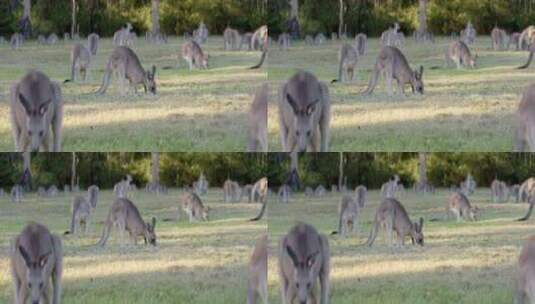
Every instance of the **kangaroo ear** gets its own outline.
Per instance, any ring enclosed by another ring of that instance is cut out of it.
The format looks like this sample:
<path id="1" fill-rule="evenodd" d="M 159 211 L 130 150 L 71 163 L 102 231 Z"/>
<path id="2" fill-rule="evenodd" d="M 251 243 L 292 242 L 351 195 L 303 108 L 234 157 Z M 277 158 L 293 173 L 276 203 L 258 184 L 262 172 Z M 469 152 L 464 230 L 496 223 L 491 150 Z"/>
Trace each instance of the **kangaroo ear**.
<path id="1" fill-rule="evenodd" d="M 47 262 L 50 255 L 50 253 L 46 253 L 48 254 L 45 254 L 39 257 L 39 265 L 41 268 L 44 267 Z"/>
<path id="2" fill-rule="evenodd" d="M 48 101 L 40 105 L 39 110 L 39 114 L 42 116 L 48 111 L 48 107 L 51 102 L 49 99 Z"/>
<path id="3" fill-rule="evenodd" d="M 291 247 L 287 245 L 286 248 L 286 250 L 292 261 L 295 267 L 299 266 L 298 265 L 298 262 L 297 257 L 295 253 Z"/>
<path id="4" fill-rule="evenodd" d="M 308 105 L 306 111 L 307 116 L 311 116 L 314 112 L 316 107 L 316 103 L 320 100 L 317 101 L 313 103 Z"/>
<path id="5" fill-rule="evenodd" d="M 30 104 L 26 98 L 20 93 L 18 95 L 20 103 L 21 103 L 25 110 L 27 115 L 30 115 L 31 111 Z"/>
<path id="6" fill-rule="evenodd" d="M 422 64 L 420 67 L 419 76 L 421 80 L 424 72 L 424 68 Z"/>
<path id="7" fill-rule="evenodd" d="M 152 72 L 153 78 L 156 72 L 156 67 L 154 64 L 152 67 Z"/>
<path id="8" fill-rule="evenodd" d="M 19 251 L 25 262 L 27 267 L 30 267 L 31 263 L 30 257 L 29 256 L 27 252 L 23 247 L 19 245 Z"/>
<path id="9" fill-rule="evenodd" d="M 423 228 L 424 221 L 423 217 L 421 217 L 419 223 L 419 228 L 421 232 Z"/>
<path id="10" fill-rule="evenodd" d="M 154 230 L 156 223 L 156 219 L 154 216 L 152 219 L 152 227 Z"/>
<path id="11" fill-rule="evenodd" d="M 306 262 L 307 267 L 311 268 L 314 264 L 317 256 L 319 253 L 319 251 L 317 251 L 311 255 L 307 258 L 307 264 Z"/>
<path id="12" fill-rule="evenodd" d="M 298 110 L 297 105 L 295 101 L 291 96 L 290 94 L 286 94 L 286 98 L 289 105 L 291 106 L 293 110 L 295 115 L 299 114 L 298 113 Z"/>

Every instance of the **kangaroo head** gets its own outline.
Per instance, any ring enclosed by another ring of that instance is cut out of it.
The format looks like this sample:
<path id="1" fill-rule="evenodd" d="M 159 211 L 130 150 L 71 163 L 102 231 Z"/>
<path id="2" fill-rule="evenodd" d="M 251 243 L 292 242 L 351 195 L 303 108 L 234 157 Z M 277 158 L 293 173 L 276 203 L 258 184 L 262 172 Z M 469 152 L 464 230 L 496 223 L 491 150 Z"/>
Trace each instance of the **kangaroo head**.
<path id="1" fill-rule="evenodd" d="M 415 221 L 412 225 L 411 235 L 412 241 L 413 244 L 417 244 L 421 246 L 424 246 L 423 224 L 423 218 L 420 218 L 419 223 Z"/>
<path id="2" fill-rule="evenodd" d="M 156 94 L 157 92 L 156 80 L 155 79 L 156 67 L 157 66 L 153 65 L 151 71 L 147 70 L 145 73 L 144 86 L 145 84 L 145 92 L 149 92 L 152 94 Z"/>
<path id="3" fill-rule="evenodd" d="M 156 219 L 154 216 L 152 219 L 152 223 L 145 223 L 145 227 L 146 226 L 144 233 L 145 243 L 146 245 L 147 243 L 151 245 L 156 246 L 156 243 L 157 239 L 155 231 Z"/>
<path id="4" fill-rule="evenodd" d="M 419 72 L 418 70 L 413 71 L 413 76 L 411 82 L 412 89 L 413 93 L 415 93 L 424 94 L 424 90 L 423 75 L 424 70 L 423 66 L 420 66 Z"/>
<path id="5" fill-rule="evenodd" d="M 18 94 L 19 101 L 22 105 L 26 113 L 26 125 L 27 135 L 30 139 L 30 151 L 37 152 L 43 140 L 47 134 L 49 129 L 47 116 L 48 114 L 48 109 L 52 99 L 47 99 L 39 103 L 34 103 L 29 100 L 21 93 Z"/>
<path id="6" fill-rule="evenodd" d="M 203 207 L 202 212 L 202 216 L 203 220 L 208 221 L 209 221 L 209 214 L 210 208 L 208 207 Z"/>
<path id="7" fill-rule="evenodd" d="M 287 245 L 286 247 L 286 251 L 292 262 L 294 267 L 293 270 L 293 283 L 296 285 L 292 287 L 296 289 L 297 299 L 298 304 L 304 304 L 308 303 L 308 297 L 312 289 L 316 282 L 316 278 L 315 273 L 313 270 L 317 262 L 317 256 L 319 255 L 319 251 L 310 254 L 304 258 L 304 260 L 297 256 L 293 249 Z"/>
<path id="8" fill-rule="evenodd" d="M 480 216 L 480 209 L 477 207 L 471 207 L 469 210 L 469 218 L 473 221 L 478 221 Z"/>
<path id="9" fill-rule="evenodd" d="M 476 68 L 476 62 L 478 58 L 478 56 L 476 53 L 475 55 L 470 57 L 469 62 L 469 66 L 472 68 Z"/>
<path id="10" fill-rule="evenodd" d="M 316 106 L 319 102 L 319 98 L 315 100 L 303 107 L 299 107 L 299 102 L 294 99 L 291 94 L 287 94 L 286 98 L 288 103 L 291 107 L 293 111 L 294 115 L 294 126 L 295 134 L 292 135 L 296 137 L 296 147 L 292 147 L 292 151 L 296 149 L 300 152 L 306 152 L 307 146 L 311 142 L 314 129 L 313 121 L 312 117 L 316 110 Z"/>
<path id="11" fill-rule="evenodd" d="M 40 299 L 42 294 L 43 288 L 45 288 L 48 282 L 44 268 L 50 256 L 50 252 L 46 254 L 40 256 L 37 260 L 33 260 L 28 253 L 24 247 L 19 246 L 18 250 L 24 261 L 26 266 L 26 280 L 27 286 L 23 286 L 29 290 L 31 304 L 36 304 L 40 303 Z"/>
<path id="12" fill-rule="evenodd" d="M 203 69 L 208 69 L 209 67 L 209 63 L 208 65 L 209 57 L 211 57 L 207 54 L 206 54 L 202 56 L 201 61 L 201 65 Z"/>

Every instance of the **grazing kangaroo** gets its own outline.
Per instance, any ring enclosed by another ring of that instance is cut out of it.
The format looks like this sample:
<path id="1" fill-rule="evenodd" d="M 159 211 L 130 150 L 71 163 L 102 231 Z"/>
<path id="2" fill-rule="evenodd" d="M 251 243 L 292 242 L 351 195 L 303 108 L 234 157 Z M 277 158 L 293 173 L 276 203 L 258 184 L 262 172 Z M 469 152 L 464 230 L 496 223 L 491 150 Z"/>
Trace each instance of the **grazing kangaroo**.
<path id="1" fill-rule="evenodd" d="M 188 63 L 190 71 L 195 67 L 199 69 L 208 69 L 208 62 L 209 56 L 205 55 L 200 45 L 196 41 L 190 40 L 182 45 L 182 52 L 181 57 Z"/>
<path id="2" fill-rule="evenodd" d="M 398 86 L 398 93 L 405 94 L 404 87 L 406 84 L 410 84 L 412 88 L 412 92 L 423 94 L 424 92 L 423 73 L 424 69 L 421 65 L 419 71 L 413 71 L 410 67 L 406 58 L 400 50 L 396 47 L 386 46 L 381 49 L 377 58 L 375 66 L 370 79 L 368 87 L 363 93 L 365 95 L 370 95 L 374 90 L 377 85 L 379 75 L 384 72 L 388 93 L 390 95 L 392 95 L 392 81 L 396 79 Z"/>
<path id="3" fill-rule="evenodd" d="M 92 56 L 90 52 L 86 47 L 79 43 L 77 43 L 72 47 L 71 54 L 71 78 L 64 81 L 66 83 L 71 81 L 75 83 L 77 79 L 76 74 L 80 75 L 83 74 L 83 81 L 85 82 L 89 73 L 92 59 Z"/>
<path id="4" fill-rule="evenodd" d="M 23 193 L 23 189 L 22 186 L 18 185 L 14 185 L 11 189 L 10 196 L 12 204 L 13 203 L 20 203 L 22 200 Z"/>
<path id="5" fill-rule="evenodd" d="M 360 33 L 356 35 L 355 40 L 355 48 L 357 51 L 359 56 L 364 56 L 366 52 L 367 48 L 367 35 L 362 33 Z"/>
<path id="6" fill-rule="evenodd" d="M 242 196 L 241 195 L 241 189 L 238 183 L 229 179 L 227 179 L 224 183 L 223 187 L 224 193 L 224 202 L 228 203 L 231 202 L 240 202 Z"/>
<path id="7" fill-rule="evenodd" d="M 532 84 L 524 90 L 520 104 L 516 113 L 516 127 L 514 141 L 514 152 L 524 152 L 526 151 L 535 152 L 535 84 Z"/>
<path id="8" fill-rule="evenodd" d="M 65 232 L 65 234 L 75 234 L 84 227 L 84 233 L 87 234 L 89 230 L 90 220 L 92 209 L 91 203 L 85 198 L 81 196 L 75 196 L 72 201 L 71 208 L 72 215 L 71 220 L 70 230 Z"/>
<path id="9" fill-rule="evenodd" d="M 397 234 L 398 242 L 402 247 L 404 245 L 406 235 L 410 236 L 413 244 L 424 245 L 423 224 L 423 218 L 420 218 L 419 223 L 411 222 L 407 212 L 403 206 L 398 200 L 391 198 L 387 198 L 382 201 L 377 210 L 373 226 L 366 244 L 368 246 L 372 246 L 377 236 L 379 230 L 382 225 L 387 233 L 388 244 L 392 246 L 392 233 L 394 230 Z"/>
<path id="10" fill-rule="evenodd" d="M 461 41 L 453 41 L 449 46 L 446 52 L 445 59 L 446 66 L 452 60 L 456 65 L 457 69 L 461 69 L 461 65 L 472 68 L 476 68 L 476 61 L 478 57 L 477 55 L 472 56 L 471 52 L 465 42 Z"/>
<path id="11" fill-rule="evenodd" d="M 45 303 L 60 304 L 61 300 L 62 270 L 63 270 L 62 253 L 62 245 L 61 240 L 57 235 L 53 234 L 44 226 L 40 224 L 32 222 L 25 226 L 21 233 L 13 239 L 11 246 L 11 272 L 15 290 L 15 304 L 25 304 L 29 300 L 32 304 Z M 50 284 L 53 284 L 52 301 L 50 301 Z"/>
<path id="12" fill-rule="evenodd" d="M 492 47 L 495 51 L 499 51 L 505 49 L 506 47 L 507 34 L 504 30 L 499 28 L 495 26 L 491 32 Z"/>
<path id="13" fill-rule="evenodd" d="M 247 304 L 257 304 L 260 297 L 264 304 L 268 304 L 268 290 L 267 277 L 268 241 L 267 235 L 264 235 L 257 240 L 249 265 L 248 287 L 247 296 Z"/>
<path id="14" fill-rule="evenodd" d="M 473 177 L 470 173 L 468 173 L 464 182 L 461 182 L 460 186 L 462 193 L 468 196 L 474 193 L 477 186 L 477 184 Z"/>
<path id="15" fill-rule="evenodd" d="M 12 50 L 19 50 L 21 47 L 24 41 L 24 37 L 19 33 L 14 33 L 11 37 L 10 42 L 10 46 Z"/>
<path id="16" fill-rule="evenodd" d="M 47 195 L 49 198 L 53 198 L 57 196 L 59 192 L 57 187 L 55 185 L 51 185 L 48 189 L 47 191 Z"/>
<path id="17" fill-rule="evenodd" d="M 326 38 L 323 33 L 319 33 L 319 35 L 318 33 L 314 39 L 314 45 L 321 45 L 325 43 L 326 39 Z M 334 38 L 333 40 L 335 40 Z"/>
<path id="18" fill-rule="evenodd" d="M 124 83 L 125 79 L 129 81 L 130 88 L 137 94 L 137 85 L 143 85 L 145 93 L 149 92 L 152 94 L 156 94 L 156 83 L 155 78 L 156 68 L 153 64 L 151 71 L 145 71 L 142 66 L 138 57 L 133 50 L 125 46 L 120 46 L 115 48 L 109 58 L 105 69 L 103 81 L 101 86 L 97 92 L 97 94 L 104 94 L 109 86 L 111 73 L 114 72 L 118 75 L 117 78 L 119 82 L 121 96 L 126 94 Z"/>
<path id="19" fill-rule="evenodd" d="M 103 230 L 102 236 L 97 245 L 104 247 L 108 239 L 113 225 L 119 230 L 120 246 L 124 248 L 124 232 L 128 231 L 131 239 L 132 239 L 135 245 L 137 245 L 137 236 L 143 236 L 144 238 L 145 244 L 156 246 L 156 234 L 155 232 L 156 218 L 152 217 L 152 223 L 144 222 L 137 207 L 135 206 L 133 202 L 125 198 L 117 198 L 111 205 Z"/>
<path id="20" fill-rule="evenodd" d="M 92 55 L 92 56 L 96 56 L 97 54 L 99 43 L 99 39 L 100 39 L 99 35 L 95 33 L 91 33 L 87 38 L 88 42 L 87 43 L 87 47 Z"/>
<path id="21" fill-rule="evenodd" d="M 505 182 L 494 179 L 491 184 L 491 201 L 494 203 L 506 203 L 509 199 L 510 195 L 509 188 Z"/>
<path id="22" fill-rule="evenodd" d="M 344 83 L 345 82 L 353 82 L 355 78 L 356 74 L 358 59 L 358 51 L 354 47 L 347 43 L 342 45 L 339 54 L 339 62 L 338 79 L 333 80 L 331 83 L 340 82 Z"/>
<path id="23" fill-rule="evenodd" d="M 358 204 L 359 208 L 364 208 L 367 196 L 367 189 L 365 186 L 361 185 L 359 185 L 359 186 L 355 188 L 355 199 Z"/>
<path id="24" fill-rule="evenodd" d="M 326 194 L 326 190 L 324 186 L 320 185 L 318 185 L 316 189 L 314 191 L 314 196 L 318 197 L 322 197 Z"/>
<path id="25" fill-rule="evenodd" d="M 92 208 L 95 209 L 97 205 L 98 201 L 99 187 L 95 185 L 91 185 L 88 189 L 87 199 L 91 205 Z"/>
<path id="26" fill-rule="evenodd" d="M 278 39 L 278 43 L 280 51 L 288 51 L 290 47 L 290 43 L 291 39 L 290 35 L 287 33 L 283 33 L 279 35 Z"/>
<path id="27" fill-rule="evenodd" d="M 15 150 L 20 152 L 25 151 L 37 151 L 42 147 L 43 151 L 50 151 L 50 131 L 52 131 L 53 139 L 52 152 L 60 152 L 61 148 L 61 134 L 63 114 L 63 104 L 61 90 L 58 84 L 51 81 L 44 73 L 37 71 L 30 71 L 17 83 L 11 87 L 10 108 L 10 117 L 15 145 Z"/>
<path id="28" fill-rule="evenodd" d="M 301 71 L 292 76 L 279 90 L 279 121 L 282 150 L 286 152 L 303 152 L 307 151 L 314 152 L 328 152 L 330 120 L 331 119 L 329 90 L 326 84 L 319 81 L 312 73 Z"/>
<path id="29" fill-rule="evenodd" d="M 343 236 L 350 232 L 358 234 L 359 226 L 358 217 L 360 213 L 360 208 L 358 202 L 354 199 L 356 198 L 349 195 L 343 195 L 342 199 L 338 209 L 339 215 L 338 230 L 333 232 L 332 234 L 340 234 Z"/>
<path id="30" fill-rule="evenodd" d="M 525 243 L 520 254 L 518 264 L 518 268 L 516 271 L 516 281 L 514 295 L 514 304 L 531 304 L 535 303 L 535 236 L 531 236 Z"/>
<path id="31" fill-rule="evenodd" d="M 286 205 L 289 201 L 289 198 L 291 193 L 291 189 L 288 185 L 284 184 L 279 189 L 277 194 L 279 202 L 282 203 L 286 203 Z"/>
<path id="32" fill-rule="evenodd" d="M 238 44 L 240 39 L 240 35 L 238 31 L 229 27 L 227 27 L 224 31 L 224 48 L 226 51 L 233 50 L 238 50 L 239 48 Z"/>
<path id="33" fill-rule="evenodd" d="M 325 235 L 319 234 L 315 228 L 307 224 L 302 223 L 298 223 L 289 231 L 287 235 L 283 236 L 280 242 L 278 256 L 282 304 L 307 303 L 316 303 L 325 304 L 329 304 L 330 272 L 330 252 L 328 239 Z M 318 280 L 320 291 L 318 296 Z"/>
<path id="34" fill-rule="evenodd" d="M 205 207 L 202 202 L 200 198 L 196 193 L 187 191 L 181 198 L 181 202 L 182 210 L 188 215 L 190 223 L 197 221 L 209 221 L 209 211 L 210 211 L 209 207 Z"/>
<path id="35" fill-rule="evenodd" d="M 251 191 L 251 195 L 253 199 L 253 201 L 256 196 L 258 196 L 258 200 L 262 205 L 260 212 L 257 216 L 249 220 L 252 221 L 256 221 L 261 220 L 265 212 L 267 207 L 268 185 L 268 180 L 265 176 L 255 183 Z"/>
<path id="36" fill-rule="evenodd" d="M 52 35 L 51 33 L 47 39 L 46 43 L 50 45 L 55 45 L 58 41 L 59 40 L 58 36 L 54 33 L 52 33 Z"/>
<path id="37" fill-rule="evenodd" d="M 268 84 L 264 84 L 256 91 L 248 116 L 248 139 L 247 152 L 268 152 L 268 137 L 267 124 L 268 100 L 269 88 Z"/>
<path id="38" fill-rule="evenodd" d="M 472 207 L 466 195 L 460 192 L 454 192 L 449 198 L 446 205 L 446 218 L 451 212 L 456 216 L 457 222 L 460 222 L 462 217 L 467 220 L 477 221 L 479 217 L 479 209 L 476 207 Z"/>

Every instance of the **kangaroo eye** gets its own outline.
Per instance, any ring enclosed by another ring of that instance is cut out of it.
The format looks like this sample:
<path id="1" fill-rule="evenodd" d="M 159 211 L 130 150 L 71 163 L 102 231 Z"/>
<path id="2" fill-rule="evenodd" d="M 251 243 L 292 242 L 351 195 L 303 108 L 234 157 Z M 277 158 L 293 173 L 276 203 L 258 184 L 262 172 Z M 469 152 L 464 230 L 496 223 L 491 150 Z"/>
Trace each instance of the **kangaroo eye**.
<path id="1" fill-rule="evenodd" d="M 39 134 L 40 137 L 42 137 L 44 133 L 43 131 L 40 131 Z"/>
<path id="2" fill-rule="evenodd" d="M 32 285 L 31 283 L 28 283 L 28 288 L 31 289 Z"/>
<path id="3" fill-rule="evenodd" d="M 32 136 L 32 131 L 28 131 L 28 135 L 31 136 Z"/>
<path id="4" fill-rule="evenodd" d="M 296 283 L 296 288 L 299 288 L 300 285 L 298 284 L 300 283 Z"/>
<path id="5" fill-rule="evenodd" d="M 296 136 L 300 136 L 300 132 L 298 131 L 296 131 Z"/>
<path id="6" fill-rule="evenodd" d="M 310 137 L 311 133 L 311 131 L 307 131 L 306 135 L 308 136 L 306 137 Z"/>
<path id="7" fill-rule="evenodd" d="M 307 289 L 310 289 L 311 285 L 310 283 L 307 283 Z"/>
<path id="8" fill-rule="evenodd" d="M 43 287 L 43 283 L 40 283 L 39 286 L 40 289 L 44 288 Z"/>

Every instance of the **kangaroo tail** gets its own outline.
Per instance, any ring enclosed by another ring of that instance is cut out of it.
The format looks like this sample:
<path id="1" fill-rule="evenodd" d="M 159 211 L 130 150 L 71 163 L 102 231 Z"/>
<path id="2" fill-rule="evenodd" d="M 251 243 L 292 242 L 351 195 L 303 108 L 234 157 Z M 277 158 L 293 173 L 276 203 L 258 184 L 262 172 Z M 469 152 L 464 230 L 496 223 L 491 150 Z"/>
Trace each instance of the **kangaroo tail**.
<path id="1" fill-rule="evenodd" d="M 364 95 L 368 95 L 372 93 L 375 88 L 376 84 L 377 86 L 377 80 L 378 82 L 380 72 L 377 66 L 376 66 L 373 72 L 371 73 L 373 73 L 370 78 L 369 82 L 368 87 L 362 94 Z"/>
<path id="2" fill-rule="evenodd" d="M 380 221 L 376 220 L 375 221 L 371 231 L 368 239 L 366 243 L 364 244 L 370 247 L 373 245 L 373 241 L 374 242 L 378 232 L 380 223 L 378 222 Z"/>
<path id="3" fill-rule="evenodd" d="M 101 87 L 97 90 L 96 94 L 104 94 L 106 91 L 109 85 L 110 80 L 111 68 L 111 59 L 110 59 L 107 64 L 106 67 L 104 74 L 103 81 Z"/>
<path id="4" fill-rule="evenodd" d="M 531 215 L 534 205 L 535 204 L 531 203 L 530 204 L 527 214 L 524 217 L 517 220 L 518 221 L 525 221 L 529 219 Z"/>
<path id="5" fill-rule="evenodd" d="M 108 215 L 108 216 L 104 225 L 103 231 L 102 235 L 100 239 L 96 245 L 101 247 L 105 246 L 107 239 L 109 236 L 112 223 L 111 218 L 112 214 L 111 211 Z"/>
<path id="6" fill-rule="evenodd" d="M 256 65 L 250 68 L 251 69 L 257 69 L 261 68 L 264 63 L 265 60 L 267 56 L 267 50 L 264 50 L 262 54 L 260 62 Z"/>
<path id="7" fill-rule="evenodd" d="M 518 69 L 524 69 L 528 68 L 531 63 L 532 59 L 533 61 L 534 52 L 530 52 L 530 54 L 528 60 L 526 64 L 517 68 Z"/>
<path id="8" fill-rule="evenodd" d="M 263 203 L 260 213 L 254 218 L 253 218 L 248 221 L 256 221 L 261 220 L 265 212 L 267 204 L 267 201 Z"/>

